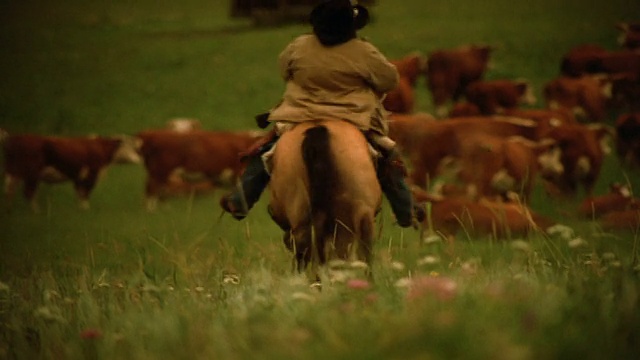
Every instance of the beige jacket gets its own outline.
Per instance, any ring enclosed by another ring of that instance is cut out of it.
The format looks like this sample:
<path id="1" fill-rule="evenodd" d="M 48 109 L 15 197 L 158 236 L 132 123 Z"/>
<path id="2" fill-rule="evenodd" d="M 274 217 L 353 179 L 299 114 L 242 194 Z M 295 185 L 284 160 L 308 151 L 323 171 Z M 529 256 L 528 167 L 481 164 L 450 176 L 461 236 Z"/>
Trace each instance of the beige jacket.
<path id="1" fill-rule="evenodd" d="M 340 118 L 354 124 L 363 130 L 373 130 L 385 136 L 388 131 L 386 116 L 381 100 L 383 95 L 396 87 L 399 81 L 399 76 L 396 67 L 388 61 L 382 53 L 371 44 L 363 40 L 355 39 L 333 47 L 324 47 L 313 34 L 300 36 L 290 43 L 279 56 L 279 64 L 282 76 L 287 83 L 282 102 L 270 114 L 269 121 L 299 122 L 330 118 Z"/>

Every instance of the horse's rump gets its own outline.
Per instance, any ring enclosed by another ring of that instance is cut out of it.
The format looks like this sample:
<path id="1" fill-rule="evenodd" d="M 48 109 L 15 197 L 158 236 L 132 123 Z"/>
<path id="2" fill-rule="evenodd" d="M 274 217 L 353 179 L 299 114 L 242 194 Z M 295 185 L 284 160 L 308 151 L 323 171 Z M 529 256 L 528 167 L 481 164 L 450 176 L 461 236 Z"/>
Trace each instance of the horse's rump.
<path id="1" fill-rule="evenodd" d="M 319 264 L 325 263 L 327 256 L 348 259 L 355 255 L 361 260 L 369 262 L 375 215 L 381 203 L 381 193 L 367 141 L 361 131 L 349 123 L 333 120 L 329 121 L 302 123 L 282 135 L 274 152 L 272 177 L 270 183 L 271 193 L 270 210 L 275 221 L 284 229 L 290 231 L 285 237 L 285 244 L 295 253 L 300 271 L 311 260 L 312 250 L 317 252 Z"/>

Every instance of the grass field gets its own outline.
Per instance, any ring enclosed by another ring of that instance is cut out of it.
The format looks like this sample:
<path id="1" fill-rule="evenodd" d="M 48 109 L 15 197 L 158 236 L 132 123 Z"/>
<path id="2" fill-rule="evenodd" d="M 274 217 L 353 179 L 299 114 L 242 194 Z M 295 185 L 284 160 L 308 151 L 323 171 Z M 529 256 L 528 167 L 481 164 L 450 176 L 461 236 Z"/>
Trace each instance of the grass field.
<path id="1" fill-rule="evenodd" d="M 630 359 L 640 357 L 640 293 L 637 232 L 610 233 L 573 215 L 576 203 L 551 201 L 537 188 L 531 207 L 572 228 L 574 232 L 502 241 L 458 235 L 454 247 L 421 240 L 418 231 L 397 228 L 386 203 L 378 221 L 373 284 L 363 282 L 354 268 L 342 272 L 347 280 L 325 285 L 322 292 L 309 288 L 306 278 L 292 275 L 290 256 L 281 242 L 279 229 L 269 220 L 264 197 L 246 221 L 238 222 L 222 214 L 217 204 L 221 191 L 202 197 L 178 198 L 162 203 L 158 211 L 150 214 L 143 207 L 144 171 L 136 165 L 113 166 L 91 195 L 91 211 L 79 211 L 70 185 L 42 185 L 38 198 L 43 211 L 35 215 L 20 197 L 9 212 L 3 198 L 0 219 L 0 359 L 176 359 L 328 359 Z M 73 135 L 130 133 L 162 125 L 172 117 L 194 117 L 210 129 L 253 129 L 253 116 L 277 103 L 283 89 L 275 58 L 288 41 L 309 28 L 299 25 L 258 29 L 247 20 L 229 19 L 227 2 L 194 0 L 88 2 L 68 0 L 49 3 L 31 1 L 0 1 L 0 127 L 12 132 Z M 557 75 L 561 54 L 572 46 L 590 41 L 615 50 L 616 21 L 639 21 L 640 3 L 634 0 L 590 1 L 505 1 L 380 1 L 372 10 L 375 21 L 361 32 L 392 59 L 416 50 L 425 52 L 477 41 L 498 46 L 488 78 L 528 78 L 540 95 L 541 84 Z M 621 168 L 615 157 L 608 157 L 595 191 L 602 194 L 613 180 L 627 183 L 639 190 L 640 173 Z M 433 110 L 423 82 L 417 91 L 420 111 Z"/>

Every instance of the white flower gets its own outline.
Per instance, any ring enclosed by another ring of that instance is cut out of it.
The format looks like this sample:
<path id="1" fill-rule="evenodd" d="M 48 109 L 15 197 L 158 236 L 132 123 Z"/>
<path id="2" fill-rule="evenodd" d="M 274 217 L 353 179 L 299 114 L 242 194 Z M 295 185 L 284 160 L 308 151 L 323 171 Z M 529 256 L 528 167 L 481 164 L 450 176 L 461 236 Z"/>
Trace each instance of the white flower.
<path id="1" fill-rule="evenodd" d="M 417 263 L 418 266 L 427 265 L 431 265 L 436 264 L 440 262 L 440 260 L 438 257 L 430 255 L 428 255 L 418 260 Z"/>
<path id="2" fill-rule="evenodd" d="M 547 228 L 546 232 L 550 235 L 558 235 L 562 238 L 568 240 L 574 237 L 574 230 L 571 228 L 565 225 L 559 224 L 557 224 L 548 228 Z"/>
<path id="3" fill-rule="evenodd" d="M 517 250 L 524 251 L 522 252 L 527 252 L 531 251 L 531 247 L 529 243 L 527 241 L 521 240 L 515 240 L 511 242 L 511 245 L 512 249 Z"/>
<path id="4" fill-rule="evenodd" d="M 394 285 L 397 287 L 402 288 L 406 288 L 410 287 L 413 282 L 414 281 L 410 278 L 408 277 L 404 277 L 397 280 Z"/>
<path id="5" fill-rule="evenodd" d="M 391 268 L 394 270 L 398 271 L 402 271 L 405 269 L 405 265 L 402 262 L 394 261 L 391 264 Z"/>
<path id="6" fill-rule="evenodd" d="M 423 241 L 426 244 L 432 244 L 437 243 L 442 241 L 441 237 L 437 235 L 433 234 L 431 235 L 429 235 L 424 238 Z"/>
<path id="7" fill-rule="evenodd" d="M 588 242 L 580 237 L 578 237 L 573 239 L 568 242 L 568 246 L 571 248 L 575 248 L 584 247 L 588 245 Z"/>

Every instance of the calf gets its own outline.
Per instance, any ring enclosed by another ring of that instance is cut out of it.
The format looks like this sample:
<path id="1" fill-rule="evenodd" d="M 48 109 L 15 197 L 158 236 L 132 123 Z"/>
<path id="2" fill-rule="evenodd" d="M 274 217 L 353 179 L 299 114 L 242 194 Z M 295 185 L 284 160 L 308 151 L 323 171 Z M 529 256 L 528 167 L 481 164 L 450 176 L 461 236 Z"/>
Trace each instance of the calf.
<path id="1" fill-rule="evenodd" d="M 129 161 L 126 157 L 130 151 L 123 148 L 124 144 L 122 138 L 97 137 L 57 137 L 28 134 L 9 135 L 4 143 L 5 183 L 5 193 L 9 203 L 13 197 L 18 182 L 23 182 L 23 195 L 31 204 L 33 211 L 38 212 L 38 206 L 35 197 L 38 186 L 41 181 L 52 183 L 66 181 L 72 181 L 79 200 L 80 208 L 89 208 L 89 196 L 95 186 L 100 174 L 111 163 L 119 160 L 123 156 Z"/>
<path id="2" fill-rule="evenodd" d="M 461 232 L 473 237 L 486 236 L 492 236 L 496 238 L 510 238 L 518 236 L 526 236 L 535 231 L 543 231 L 555 224 L 552 220 L 535 213 L 523 204 L 511 202 L 493 201 L 485 199 L 478 201 L 471 201 L 466 199 L 437 197 L 429 194 L 419 189 L 413 189 L 414 200 L 419 203 L 428 202 L 431 208 L 428 216 L 423 223 L 423 227 L 448 237 L 452 237 Z"/>
<path id="3" fill-rule="evenodd" d="M 514 80 L 503 79 L 499 80 L 479 80 L 469 84 L 465 90 L 465 97 L 468 102 L 477 106 L 481 114 L 488 115 L 503 113 L 507 110 L 515 109 L 524 104 L 529 105 L 535 104 L 536 100 L 531 87 L 528 82 L 520 80 Z"/>
<path id="4" fill-rule="evenodd" d="M 616 151 L 618 156 L 622 161 L 622 163 L 628 166 L 640 167 L 640 112 L 632 113 L 621 114 L 617 119 L 615 124 L 616 142 Z"/>
<path id="5" fill-rule="evenodd" d="M 452 101 L 456 101 L 462 96 L 467 85 L 482 78 L 488 66 L 489 58 L 493 48 L 489 46 L 470 45 L 451 49 L 437 50 L 430 53 L 428 57 L 426 70 L 427 84 L 432 96 L 432 102 L 435 108 L 435 112 L 437 116 L 442 117 L 447 113 L 447 102 Z"/>
<path id="6" fill-rule="evenodd" d="M 229 175 L 232 180 L 236 179 L 244 168 L 244 164 L 240 161 L 240 154 L 252 145 L 261 134 L 250 132 L 230 132 L 195 130 L 187 132 L 178 132 L 167 129 L 141 131 L 137 136 L 142 142 L 140 151 L 147 174 L 146 187 L 146 205 L 148 210 L 154 210 L 160 197 L 177 191 L 171 187 L 182 185 L 191 178 L 207 181 L 211 184 L 218 183 L 222 175 Z M 201 184 L 196 187 L 211 188 Z"/>

